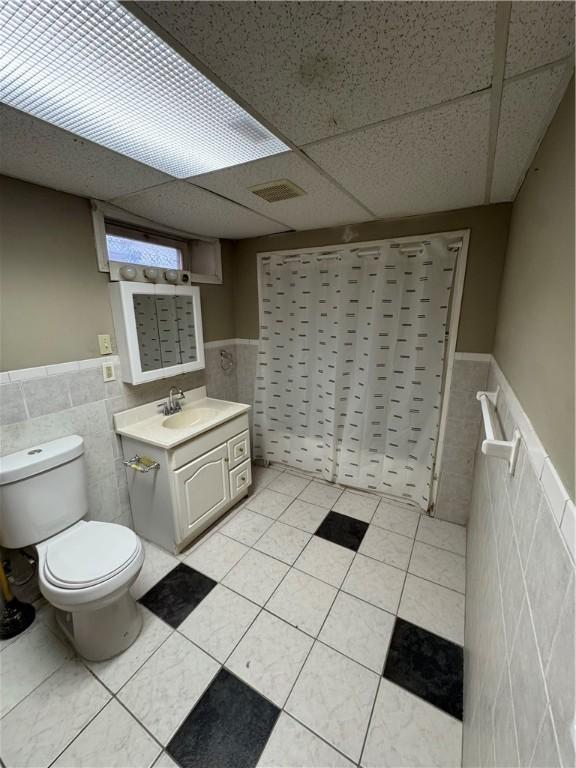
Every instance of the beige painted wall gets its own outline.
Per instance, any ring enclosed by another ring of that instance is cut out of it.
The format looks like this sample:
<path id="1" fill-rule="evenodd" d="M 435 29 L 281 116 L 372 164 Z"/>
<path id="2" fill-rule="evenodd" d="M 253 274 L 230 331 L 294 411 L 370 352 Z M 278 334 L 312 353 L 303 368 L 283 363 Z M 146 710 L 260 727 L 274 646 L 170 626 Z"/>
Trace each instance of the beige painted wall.
<path id="1" fill-rule="evenodd" d="M 256 256 L 257 252 L 337 244 L 343 242 L 356 242 L 471 228 L 471 236 L 457 345 L 457 351 L 488 353 L 492 351 L 500 286 L 512 204 L 500 204 L 401 219 L 376 221 L 343 227 L 285 234 L 245 240 L 237 242 L 234 250 L 235 286 L 234 294 L 236 335 L 241 338 L 258 338 L 258 308 Z"/>
<path id="2" fill-rule="evenodd" d="M 508 250 L 501 294 L 494 353 L 497 361 L 517 395 L 567 488 L 575 498 L 575 350 L 574 285 L 575 281 L 574 86 L 573 80 L 530 168 L 513 208 Z"/>
<path id="3" fill-rule="evenodd" d="M 108 276 L 98 271 L 89 204 L 88 200 L 0 175 L 0 371 L 95 357 L 99 355 L 96 335 L 102 333 L 114 334 L 108 291 Z M 223 286 L 201 285 L 202 309 L 205 341 L 234 337 L 230 243 L 223 241 Z"/>

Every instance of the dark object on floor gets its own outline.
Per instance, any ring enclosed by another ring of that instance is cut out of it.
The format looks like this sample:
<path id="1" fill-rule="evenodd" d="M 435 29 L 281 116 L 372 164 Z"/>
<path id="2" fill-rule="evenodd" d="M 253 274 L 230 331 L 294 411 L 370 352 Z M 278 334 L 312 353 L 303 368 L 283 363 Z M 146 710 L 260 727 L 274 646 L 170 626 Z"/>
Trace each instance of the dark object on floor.
<path id="1" fill-rule="evenodd" d="M 35 610 L 33 606 L 27 603 L 20 602 L 12 594 L 2 565 L 0 563 L 0 587 L 2 594 L 2 609 L 0 617 L 0 639 L 5 640 L 16 636 L 25 630 L 33 623 L 35 616 Z"/>
<path id="2" fill-rule="evenodd" d="M 222 668 L 165 749 L 182 768 L 253 768 L 257 763 L 280 713 L 277 707 L 226 670 Z"/>
<path id="3" fill-rule="evenodd" d="M 463 703 L 463 648 L 458 645 L 397 617 L 383 673 L 383 677 L 400 686 L 456 718 L 462 721 Z"/>
<path id="4" fill-rule="evenodd" d="M 338 545 L 357 551 L 369 526 L 367 523 L 337 512 L 330 511 L 317 530 L 315 535 Z"/>
<path id="5" fill-rule="evenodd" d="M 199 603 L 203 600 L 216 584 L 216 582 L 203 574 L 181 563 L 171 571 L 148 591 L 139 601 L 143 605 L 176 629 Z"/>

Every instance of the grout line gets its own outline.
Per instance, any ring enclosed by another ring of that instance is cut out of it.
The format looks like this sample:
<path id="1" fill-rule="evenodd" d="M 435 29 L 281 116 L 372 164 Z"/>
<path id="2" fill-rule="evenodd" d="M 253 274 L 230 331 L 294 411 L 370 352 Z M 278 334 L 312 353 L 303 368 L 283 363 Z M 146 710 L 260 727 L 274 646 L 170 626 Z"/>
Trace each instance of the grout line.
<path id="1" fill-rule="evenodd" d="M 52 766 L 58 759 L 80 736 L 104 710 L 114 699 L 112 695 L 105 703 L 85 724 L 78 732 L 66 745 L 56 756 L 47 766 Z M 100 683 L 99 679 L 96 681 Z"/>

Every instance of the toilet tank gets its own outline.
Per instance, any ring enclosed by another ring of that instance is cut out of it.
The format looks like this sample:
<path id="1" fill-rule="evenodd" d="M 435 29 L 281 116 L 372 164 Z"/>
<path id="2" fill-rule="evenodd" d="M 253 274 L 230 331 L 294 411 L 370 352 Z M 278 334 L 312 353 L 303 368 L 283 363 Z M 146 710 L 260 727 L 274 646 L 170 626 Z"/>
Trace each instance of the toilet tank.
<path id="1" fill-rule="evenodd" d="M 77 435 L 73 435 L 28 448 L 0 458 L 0 545 L 9 548 L 18 548 L 37 543 L 53 536 L 81 519 L 88 512 L 86 475 L 83 438 Z"/>

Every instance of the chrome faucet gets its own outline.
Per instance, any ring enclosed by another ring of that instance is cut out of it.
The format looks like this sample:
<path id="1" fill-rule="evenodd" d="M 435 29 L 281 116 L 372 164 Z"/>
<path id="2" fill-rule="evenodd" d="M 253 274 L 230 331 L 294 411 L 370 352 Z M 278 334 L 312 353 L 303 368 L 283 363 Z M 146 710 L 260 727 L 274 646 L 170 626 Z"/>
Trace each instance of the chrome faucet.
<path id="1" fill-rule="evenodd" d="M 161 408 L 165 416 L 172 415 L 182 410 L 181 402 L 185 399 L 184 391 L 180 388 L 174 386 L 169 389 L 168 401 L 158 404 L 158 408 Z"/>

